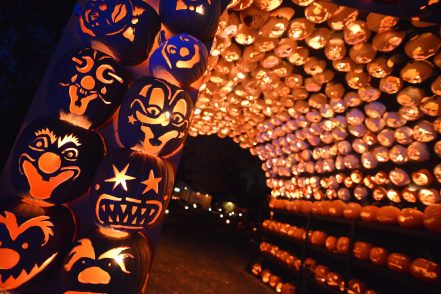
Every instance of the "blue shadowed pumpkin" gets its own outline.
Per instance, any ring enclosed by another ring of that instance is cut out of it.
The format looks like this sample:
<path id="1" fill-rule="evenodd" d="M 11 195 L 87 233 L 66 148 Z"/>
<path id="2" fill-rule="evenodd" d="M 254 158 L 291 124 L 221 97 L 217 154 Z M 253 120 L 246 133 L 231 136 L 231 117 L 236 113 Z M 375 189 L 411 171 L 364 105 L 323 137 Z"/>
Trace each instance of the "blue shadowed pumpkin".
<path id="1" fill-rule="evenodd" d="M 169 30 L 176 34 L 181 33 L 188 33 L 198 38 L 203 41 L 207 41 L 213 38 L 217 28 L 221 11 L 221 5 L 220 0 L 160 0 L 159 13 L 162 21 Z"/>
<path id="2" fill-rule="evenodd" d="M 155 77 L 166 80 L 173 84 L 183 88 L 187 87 L 200 78 L 205 72 L 207 65 L 208 53 L 203 43 L 194 37 L 187 34 L 179 34 L 162 43 L 153 53 L 150 59 L 149 64 L 150 73 Z"/>

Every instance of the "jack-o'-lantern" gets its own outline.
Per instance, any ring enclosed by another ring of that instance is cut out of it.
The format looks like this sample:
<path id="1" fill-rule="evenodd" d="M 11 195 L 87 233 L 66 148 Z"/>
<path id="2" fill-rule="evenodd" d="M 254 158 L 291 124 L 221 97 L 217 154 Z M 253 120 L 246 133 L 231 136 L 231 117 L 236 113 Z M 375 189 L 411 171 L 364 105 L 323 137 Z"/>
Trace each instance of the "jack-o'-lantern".
<path id="1" fill-rule="evenodd" d="M 343 211 L 343 214 L 346 219 L 357 219 L 360 217 L 361 209 L 362 209 L 360 204 L 353 202 L 347 203 Z"/>
<path id="2" fill-rule="evenodd" d="M 436 53 L 441 46 L 441 39 L 437 36 L 432 33 L 424 33 L 415 36 L 410 39 L 406 44 L 404 48 L 406 55 L 416 60 L 424 60 L 436 54 Z"/>
<path id="3" fill-rule="evenodd" d="M 159 14 L 164 25 L 171 31 L 176 34 L 181 33 L 186 33 L 194 36 L 205 42 L 210 40 L 214 36 L 219 22 L 221 11 L 221 2 L 218 0 L 165 0 L 159 2 Z"/>
<path id="4" fill-rule="evenodd" d="M 129 234 L 116 238 L 112 238 L 102 233 L 104 232 L 98 229 L 88 233 L 79 239 L 73 246 L 71 250 L 64 260 L 61 276 L 62 286 L 64 293 L 120 293 L 124 292 L 131 293 L 143 293 L 146 286 L 148 273 L 152 258 L 152 253 L 151 246 L 146 238 L 139 233 Z"/>
<path id="5" fill-rule="evenodd" d="M 162 159 L 128 149 L 118 149 L 113 151 L 103 159 L 96 171 L 94 180 L 90 194 L 90 198 L 95 206 L 95 217 L 98 225 L 123 230 L 138 230 L 155 225 L 160 217 L 162 217 L 168 204 L 174 179 L 173 171 L 171 165 L 166 161 Z"/>
<path id="6" fill-rule="evenodd" d="M 320 264 L 321 265 L 317 265 L 314 270 L 314 277 L 317 282 L 321 284 L 325 284 L 327 279 L 327 275 L 329 272 L 330 271 L 328 267 Z"/>
<path id="7" fill-rule="evenodd" d="M 388 253 L 387 249 L 380 247 L 374 247 L 370 250 L 370 254 L 369 256 L 371 263 L 372 263 L 379 266 L 383 266 L 387 264 Z"/>
<path id="8" fill-rule="evenodd" d="M 336 249 L 337 253 L 342 255 L 347 254 L 349 253 L 350 247 L 349 249 L 350 243 L 350 239 L 347 237 L 339 237 L 337 240 Z"/>
<path id="9" fill-rule="evenodd" d="M 337 242 L 337 238 L 334 236 L 329 236 L 326 238 L 325 245 L 326 249 L 330 252 L 334 252 L 336 250 Z"/>
<path id="10" fill-rule="evenodd" d="M 313 32 L 314 28 L 314 23 L 311 22 L 305 18 L 298 18 L 291 21 L 288 30 L 288 36 L 293 39 L 296 40 L 302 40 L 309 36 Z"/>
<path id="11" fill-rule="evenodd" d="M 251 270 L 254 275 L 259 275 L 262 271 L 262 265 L 260 263 L 256 263 L 252 266 Z"/>
<path id="12" fill-rule="evenodd" d="M 424 217 L 423 221 L 425 228 L 431 231 L 436 232 L 441 232 L 441 204 L 434 204 L 426 207 L 424 211 Z"/>
<path id="13" fill-rule="evenodd" d="M 372 246 L 370 243 L 359 241 L 355 242 L 354 241 L 353 250 L 353 254 L 355 258 L 362 260 L 369 260 L 369 257 Z"/>
<path id="14" fill-rule="evenodd" d="M 427 259 L 423 258 L 418 258 L 413 260 L 410 266 L 410 272 L 413 277 L 420 280 L 427 282 L 439 282 L 441 279 L 441 266 L 437 263 Z"/>
<path id="15" fill-rule="evenodd" d="M 400 75 L 403 80 L 409 83 L 414 84 L 421 83 L 428 79 L 431 75 L 433 71 L 433 65 L 430 63 L 426 61 L 409 61 L 401 70 Z"/>
<path id="16" fill-rule="evenodd" d="M 433 181 L 433 177 L 431 172 L 429 170 L 425 169 L 422 169 L 412 173 L 412 179 L 415 184 L 421 186 L 426 186 L 430 185 Z"/>
<path id="17" fill-rule="evenodd" d="M 362 207 L 362 209 L 360 214 L 360 218 L 364 221 L 369 221 L 371 222 L 376 221 L 376 216 L 379 208 L 375 206 L 369 205 Z"/>
<path id="18" fill-rule="evenodd" d="M 403 273 L 408 273 L 410 269 L 411 261 L 410 257 L 404 254 L 396 253 L 392 253 L 388 256 L 387 261 L 387 267 L 392 270 Z"/>
<path id="19" fill-rule="evenodd" d="M 51 203 L 65 203 L 82 195 L 89 186 L 96 167 L 104 154 L 104 147 L 102 139 L 97 133 L 54 119 L 40 119 L 29 124 L 22 132 L 18 138 L 10 165 L 10 171 L 13 183 L 18 192 L 39 200 Z"/>
<path id="20" fill-rule="evenodd" d="M 30 281 L 35 281 L 45 276 L 49 269 L 62 258 L 67 248 L 73 240 L 75 233 L 75 223 L 71 210 L 64 206 L 41 207 L 28 204 L 32 201 L 6 201 L 3 199 L 0 211 L 0 291 L 3 292 L 19 288 L 23 289 L 24 285 Z"/>
<path id="21" fill-rule="evenodd" d="M 387 76 L 392 72 L 394 64 L 393 62 L 389 60 L 384 57 L 377 57 L 377 58 L 367 64 L 367 70 L 372 77 L 379 78 L 383 78 Z"/>
<path id="22" fill-rule="evenodd" d="M 380 208 L 379 208 L 376 215 L 376 220 L 381 223 L 388 224 L 394 224 L 397 222 L 399 214 L 400 214 L 400 209 L 394 206 L 384 206 Z"/>
<path id="23" fill-rule="evenodd" d="M 58 62 L 55 81 L 48 99 L 48 103 L 57 115 L 60 112 L 68 113 L 74 117 L 83 117 L 90 123 L 92 128 L 99 126 L 108 120 L 119 105 L 130 81 L 129 75 L 124 68 L 120 65 L 111 57 L 99 51 L 89 48 L 71 51 L 62 57 Z"/>
<path id="24" fill-rule="evenodd" d="M 164 79 L 177 86 L 183 87 L 187 87 L 200 78 L 205 73 L 208 57 L 208 53 L 203 43 L 191 35 L 185 34 L 179 34 L 162 43 L 153 53 L 150 59 L 149 64 L 150 72 L 154 77 Z"/>
<path id="25" fill-rule="evenodd" d="M 382 52 L 390 52 L 394 50 L 400 45 L 403 40 L 405 36 L 405 33 L 400 31 L 390 30 L 385 30 L 387 31 L 380 32 L 376 34 L 372 41 L 372 45 L 374 49 L 379 51 Z"/>
<path id="26" fill-rule="evenodd" d="M 118 135 L 121 142 L 126 148 L 134 148 L 152 155 L 166 156 L 171 154 L 182 147 L 190 124 L 193 106 L 190 96 L 184 91 L 170 84 L 166 81 L 149 77 L 136 80 L 129 88 L 121 106 L 118 119 Z"/>
<path id="27" fill-rule="evenodd" d="M 357 20 L 352 23 L 345 26 L 344 31 L 344 39 L 347 44 L 354 45 L 365 42 L 365 41 L 369 39 L 371 33 L 370 32 L 365 22 Z"/>
<path id="28" fill-rule="evenodd" d="M 423 222 L 424 214 L 420 211 L 416 209 L 410 208 L 406 208 L 402 209 L 398 216 L 398 217 L 397 221 L 400 226 L 406 228 L 419 228 L 423 226 Z"/>
<path id="29" fill-rule="evenodd" d="M 311 244 L 318 246 L 324 246 L 327 236 L 325 232 L 321 231 L 313 231 L 311 235 L 311 236 L 310 240 Z"/>
<path id="30" fill-rule="evenodd" d="M 94 0 L 86 0 L 81 5 L 79 19 L 79 29 L 81 36 L 87 40 L 93 48 L 101 51 L 113 57 L 117 60 L 126 65 L 132 65 L 140 63 L 146 59 L 152 47 L 155 38 L 160 28 L 160 18 L 154 9 L 147 4 L 141 1 L 125 0 L 116 1 Z"/>
<path id="31" fill-rule="evenodd" d="M 343 277 L 339 274 L 334 272 L 330 272 L 327 274 L 326 281 L 327 285 L 333 288 L 336 288 L 340 290 L 340 291 L 344 291 L 344 282 Z"/>
<path id="32" fill-rule="evenodd" d="M 348 294 L 361 294 L 365 293 L 366 289 L 366 287 L 365 283 L 357 279 L 350 279 L 348 283 L 348 288 L 347 290 Z"/>

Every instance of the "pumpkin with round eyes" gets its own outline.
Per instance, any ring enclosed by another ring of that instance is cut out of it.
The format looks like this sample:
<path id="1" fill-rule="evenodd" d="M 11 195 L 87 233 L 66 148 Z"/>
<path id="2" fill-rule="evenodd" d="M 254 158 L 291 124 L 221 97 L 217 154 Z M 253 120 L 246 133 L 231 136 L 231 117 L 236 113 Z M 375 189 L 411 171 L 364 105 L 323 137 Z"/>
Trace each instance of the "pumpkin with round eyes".
<path id="1" fill-rule="evenodd" d="M 221 11 L 221 0 L 162 0 L 159 4 L 159 14 L 164 25 L 172 32 L 176 34 L 183 33 L 187 33 L 196 37 L 205 42 L 214 37 L 219 22 Z"/>
<path id="2" fill-rule="evenodd" d="M 65 203 L 82 195 L 87 189 L 92 179 L 95 169 L 105 152 L 105 148 L 101 137 L 96 132 L 84 129 L 56 119 L 40 119 L 31 123 L 22 131 L 15 145 L 10 166 L 12 181 L 18 193 L 43 201 L 54 204 Z"/>
<path id="3" fill-rule="evenodd" d="M 163 215 L 169 201 L 172 190 L 174 178 L 173 170 L 170 164 L 163 159 L 139 152 L 124 148 L 114 150 L 103 159 L 97 169 L 90 194 L 90 199 L 93 203 L 95 207 L 95 218 L 98 225 L 124 231 L 140 230 L 147 227 L 150 227 L 160 222 L 159 220 Z"/>
<path id="4" fill-rule="evenodd" d="M 7 200 L 3 199 L 1 204 L 0 213 L 0 292 L 16 289 L 24 290 L 32 281 L 39 281 L 47 275 L 49 270 L 63 257 L 67 248 L 74 238 L 75 232 L 75 220 L 70 209 L 65 206 L 40 207 L 29 204 L 25 202 L 27 200 Z M 26 290 L 22 293 L 28 293 Z"/>
<path id="5" fill-rule="evenodd" d="M 151 155 L 162 156 L 170 155 L 181 148 L 186 137 L 190 123 L 192 114 L 193 104 L 189 95 L 184 91 L 163 80 L 148 77 L 136 80 L 130 87 L 124 99 L 119 112 L 118 123 L 118 135 L 121 142 L 126 148 L 133 148 Z"/>
<path id="6" fill-rule="evenodd" d="M 130 74 L 110 56 L 91 48 L 84 48 L 82 49 L 75 49 L 68 52 L 59 60 L 51 91 L 52 95 L 48 95 L 48 104 L 56 114 L 62 112 L 70 115 L 74 118 L 71 123 L 75 123 L 77 117 L 85 118 L 92 128 L 96 128 L 106 122 L 112 115 L 121 102 L 130 81 Z"/>
<path id="7" fill-rule="evenodd" d="M 140 233 L 129 234 L 116 238 L 112 238 L 104 234 L 99 228 L 86 234 L 76 242 L 64 261 L 61 276 L 62 289 L 64 293 L 135 293 L 139 294 L 143 292 L 147 282 L 147 277 L 152 258 L 152 252 L 150 243 L 145 236 Z"/>
<path id="8" fill-rule="evenodd" d="M 131 0 L 86 0 L 81 4 L 78 25 L 78 30 L 81 37 L 91 44 L 93 48 L 104 52 L 110 55 L 125 65 L 133 65 L 138 64 L 145 60 L 148 56 L 160 27 L 160 18 L 154 9 L 147 4 L 141 1 Z"/>
<path id="9" fill-rule="evenodd" d="M 204 74 L 207 67 L 208 57 L 208 53 L 203 43 L 191 35 L 185 34 L 179 34 L 162 43 L 152 54 L 149 63 L 149 68 L 150 72 L 154 77 L 163 79 L 177 86 L 185 88 L 190 86 L 194 82 L 198 80 Z"/>

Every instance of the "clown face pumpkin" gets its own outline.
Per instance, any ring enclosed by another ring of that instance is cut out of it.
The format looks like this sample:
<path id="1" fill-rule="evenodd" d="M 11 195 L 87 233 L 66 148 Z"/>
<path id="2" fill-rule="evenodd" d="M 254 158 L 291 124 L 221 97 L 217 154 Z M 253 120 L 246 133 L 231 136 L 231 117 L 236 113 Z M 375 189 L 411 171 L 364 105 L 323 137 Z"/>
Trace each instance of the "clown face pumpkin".
<path id="1" fill-rule="evenodd" d="M 64 293 L 142 293 L 147 281 L 147 276 L 150 266 L 152 255 L 150 244 L 144 236 L 138 233 L 128 235 L 123 238 L 110 238 L 99 231 L 95 230 L 80 238 L 75 244 L 70 252 L 65 259 L 61 275 Z"/>
<path id="2" fill-rule="evenodd" d="M 153 8 L 141 1 L 123 0 L 87 0 L 82 3 L 79 18 L 79 31 L 82 37 L 91 43 L 92 47 L 102 51 L 112 56 L 125 65 L 132 65 L 137 64 L 146 59 L 156 36 L 160 28 L 160 21 L 159 17 Z"/>
<path id="3" fill-rule="evenodd" d="M 208 54 L 207 50 L 204 45 L 197 39 L 187 34 L 179 34 L 166 41 L 158 48 L 152 54 L 149 65 L 150 72 L 154 77 L 164 79 L 177 86 L 183 87 L 187 87 L 200 78 L 205 72 L 207 66 Z"/>
<path id="4" fill-rule="evenodd" d="M 55 95 L 49 95 L 48 103 L 56 113 L 62 112 L 86 118 L 93 129 L 107 121 L 120 103 L 129 83 L 129 75 L 124 68 L 117 63 L 112 57 L 90 48 L 71 51 L 59 60 L 56 81 L 52 93 Z"/>
<path id="5" fill-rule="evenodd" d="M 140 150 L 151 155 L 166 156 L 181 148 L 184 141 L 190 124 L 193 105 L 191 100 L 187 93 L 170 84 L 163 80 L 148 77 L 137 80 L 131 85 L 121 106 L 118 119 L 118 133 L 120 141 L 124 146 L 129 148 L 136 147 L 136 150 Z"/>
<path id="6" fill-rule="evenodd" d="M 170 164 L 162 159 L 128 149 L 119 149 L 114 151 L 104 158 L 98 167 L 92 187 L 91 198 L 95 205 L 95 216 L 98 225 L 121 230 L 139 230 L 153 225 L 157 223 L 159 218 L 167 206 L 173 185 L 174 177 L 173 171 Z"/>
<path id="7" fill-rule="evenodd" d="M 103 141 L 97 133 L 54 119 L 42 119 L 33 122 L 24 129 L 15 145 L 13 157 L 10 165 L 12 181 L 18 192 L 39 200 L 55 204 L 67 202 L 82 195 L 88 187 L 95 169 L 104 153 Z"/>
<path id="8" fill-rule="evenodd" d="M 3 201 L 0 211 L 0 292 L 16 289 L 21 287 L 28 282 L 40 279 L 57 260 L 64 255 L 64 250 L 73 240 L 75 229 L 75 222 L 69 209 L 63 206 L 56 206 L 43 208 L 34 206 L 23 202 L 17 202 Z"/>

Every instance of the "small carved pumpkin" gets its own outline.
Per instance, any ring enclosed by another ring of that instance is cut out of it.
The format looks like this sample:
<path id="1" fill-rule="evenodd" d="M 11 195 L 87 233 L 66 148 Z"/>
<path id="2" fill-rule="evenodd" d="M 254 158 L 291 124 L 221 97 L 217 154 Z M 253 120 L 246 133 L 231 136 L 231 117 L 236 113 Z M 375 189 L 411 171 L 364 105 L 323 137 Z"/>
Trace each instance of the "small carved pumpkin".
<path id="1" fill-rule="evenodd" d="M 373 247 L 370 251 L 370 259 L 371 263 L 372 263 L 379 266 L 383 266 L 387 264 L 388 252 L 385 248 L 379 247 Z"/>
<path id="2" fill-rule="evenodd" d="M 414 260 L 413 260 L 410 266 L 410 271 L 411 275 L 417 279 L 427 282 L 436 282 L 441 280 L 441 267 L 438 263 L 428 260 L 424 258 L 418 258 Z"/>
<path id="3" fill-rule="evenodd" d="M 355 242 L 354 243 L 353 250 L 353 254 L 355 258 L 362 260 L 369 260 L 370 254 L 371 248 L 372 250 L 372 246 L 370 243 L 359 241 Z"/>
<path id="4" fill-rule="evenodd" d="M 411 262 L 411 258 L 406 255 L 398 253 L 392 253 L 388 256 L 387 261 L 387 267 L 392 270 L 403 273 L 408 273 L 410 268 Z"/>

